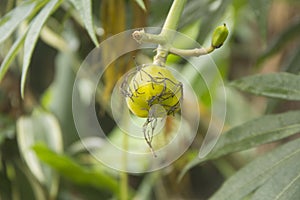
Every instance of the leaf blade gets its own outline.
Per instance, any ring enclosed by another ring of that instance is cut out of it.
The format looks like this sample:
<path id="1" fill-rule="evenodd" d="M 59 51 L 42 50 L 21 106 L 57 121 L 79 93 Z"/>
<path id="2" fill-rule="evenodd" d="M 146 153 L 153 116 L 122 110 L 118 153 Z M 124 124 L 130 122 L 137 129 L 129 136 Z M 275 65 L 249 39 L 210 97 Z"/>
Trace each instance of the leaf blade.
<path id="1" fill-rule="evenodd" d="M 24 49 L 24 54 L 22 70 L 21 83 L 21 95 L 23 99 L 24 97 L 24 92 L 26 77 L 33 52 L 34 49 L 39 36 L 39 34 L 44 24 L 50 15 L 61 2 L 63 1 L 59 0 L 52 0 L 48 3 L 47 3 L 37 16 L 35 17 L 30 26 L 28 32 L 27 36 L 25 40 Z"/>
<path id="2" fill-rule="evenodd" d="M 240 170 L 226 181 L 222 186 L 209 200 L 223 200 L 228 199 L 232 200 L 241 199 L 249 194 L 258 187 L 259 187 L 275 174 L 281 169 L 286 167 L 292 164 L 296 160 L 300 160 L 300 151 L 299 147 L 300 143 L 300 139 L 298 139 L 283 145 L 268 153 L 258 158 L 251 162 Z"/>
<path id="3" fill-rule="evenodd" d="M 61 155 L 56 153 L 52 151 L 42 144 L 37 144 L 32 147 L 39 159 L 50 166 L 58 172 L 63 176 L 77 184 L 82 185 L 90 185 L 100 189 L 107 189 L 115 194 L 119 194 L 119 189 L 117 181 L 103 172 L 101 171 L 96 171 L 91 169 L 85 168 L 81 166 L 65 155 Z"/>
<path id="4" fill-rule="evenodd" d="M 231 153 L 248 149 L 262 144 L 271 142 L 290 136 L 299 132 L 300 130 L 300 111 L 293 111 L 284 113 L 264 116 L 249 121 L 233 128 L 226 132 L 222 134 L 215 146 L 209 154 L 204 158 L 200 159 L 196 158 L 191 161 L 185 166 L 180 175 L 180 179 L 190 169 L 195 166 L 207 160 L 215 159 L 225 155 Z"/>
<path id="5" fill-rule="evenodd" d="M 279 172 L 273 176 L 261 187 L 255 192 L 252 198 L 252 200 L 278 200 L 295 199 L 299 199 L 300 197 L 300 192 L 296 192 L 300 190 L 300 162 L 294 162 L 294 163 L 281 168 Z"/>
<path id="6" fill-rule="evenodd" d="M 92 5 L 90 0 L 86 1 L 87 0 L 70 0 L 71 2 L 79 13 L 84 23 L 86 29 L 93 42 L 96 46 L 99 46 L 99 43 L 96 36 L 96 33 L 93 26 L 92 14 L 91 7 Z"/>
<path id="7" fill-rule="evenodd" d="M 34 9 L 36 5 L 36 2 L 34 1 L 26 1 L 11 11 L 2 18 L 1 17 L 0 24 L 0 43 L 1 43 L 7 39 L 22 21 L 23 21 L 31 14 Z"/>
<path id="8" fill-rule="evenodd" d="M 261 74 L 245 77 L 241 79 L 231 82 L 230 85 L 241 90 L 257 95 L 288 100 L 300 100 L 300 87 L 299 89 L 300 81 L 300 76 L 289 73 L 281 72 L 279 73 Z"/>
<path id="9" fill-rule="evenodd" d="M 5 57 L 2 63 L 1 62 L 0 71 L 0 82 L 1 82 L 10 66 L 11 63 L 14 59 L 22 46 L 23 46 L 27 33 L 25 33 L 15 41 L 13 45 L 10 49 L 8 53 Z"/>
<path id="10" fill-rule="evenodd" d="M 248 149 L 262 144 L 275 141 L 290 136 L 299 132 L 300 130 L 300 111 L 291 111 L 285 113 L 270 115 L 266 115 L 247 122 L 228 131 L 222 135 L 216 145 L 212 151 L 208 156 L 210 159 L 219 157 L 230 153 Z"/>
<path id="11" fill-rule="evenodd" d="M 135 0 L 135 2 L 140 6 L 141 10 L 142 8 L 145 12 L 146 10 L 145 4 L 143 0 Z"/>
<path id="12" fill-rule="evenodd" d="M 300 20 L 297 19 L 287 28 L 279 34 L 276 38 L 272 40 L 265 52 L 260 56 L 258 60 L 258 64 L 262 62 L 270 56 L 274 55 L 276 53 L 282 49 L 282 47 L 283 47 L 288 44 L 288 42 L 294 39 L 299 36 L 300 30 Z"/>
<path id="13" fill-rule="evenodd" d="M 51 195 L 56 196 L 56 192 L 58 181 L 58 176 L 46 166 L 40 162 L 30 149 L 32 145 L 38 142 L 43 142 L 47 144 L 52 150 L 58 152 L 62 152 L 63 148 L 62 139 L 62 135 L 59 124 L 55 117 L 51 114 L 35 110 L 32 116 L 23 116 L 18 119 L 17 124 L 17 140 L 20 151 L 21 156 L 24 160 L 29 169 L 39 182 L 45 186 L 50 192 L 51 190 Z"/>

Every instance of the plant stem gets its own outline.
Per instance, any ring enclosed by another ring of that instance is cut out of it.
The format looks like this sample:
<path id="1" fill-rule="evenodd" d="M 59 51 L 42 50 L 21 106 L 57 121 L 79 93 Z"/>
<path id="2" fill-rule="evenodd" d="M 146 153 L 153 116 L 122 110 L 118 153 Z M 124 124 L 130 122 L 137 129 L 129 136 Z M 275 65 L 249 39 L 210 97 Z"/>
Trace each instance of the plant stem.
<path id="1" fill-rule="evenodd" d="M 125 133 L 123 133 L 123 145 L 122 143 L 123 149 L 122 163 L 122 167 L 123 169 L 120 173 L 120 188 L 121 200 L 127 200 L 129 199 L 128 192 L 129 194 L 128 181 L 127 167 L 128 161 L 128 139 L 129 139 L 127 134 Z M 125 120 L 126 124 L 127 125 L 128 125 L 127 121 L 128 119 L 123 114 L 123 119 L 121 120 Z"/>
<path id="2" fill-rule="evenodd" d="M 168 41 L 172 40 L 175 32 L 174 32 L 177 28 L 178 22 L 179 20 L 185 4 L 187 0 L 174 0 L 164 24 L 161 33 L 158 35 L 166 41 L 166 44 L 168 44 Z M 169 52 L 167 46 L 165 45 L 160 44 L 157 49 L 157 53 L 154 57 L 154 64 L 160 65 L 161 66 L 165 66 L 166 59 L 168 55 Z"/>
<path id="3" fill-rule="evenodd" d="M 182 12 L 186 2 L 186 0 L 174 0 L 164 24 L 161 33 L 159 34 L 167 39 L 169 39 L 169 34 L 168 30 L 176 30 L 178 25 L 178 22 L 180 18 Z"/>
<path id="4" fill-rule="evenodd" d="M 180 56 L 194 56 L 198 57 L 199 56 L 208 54 L 212 52 L 215 48 L 212 46 L 205 48 L 186 49 L 179 49 L 172 47 L 173 48 L 169 48 L 169 52 Z"/>
<path id="5" fill-rule="evenodd" d="M 156 55 L 154 56 L 153 63 L 160 66 L 164 67 L 166 62 L 167 57 L 169 53 L 175 54 L 179 56 L 189 57 L 193 56 L 197 56 L 205 55 L 210 53 L 221 46 L 222 44 L 216 46 L 214 45 L 205 48 L 185 49 L 180 49 L 172 47 L 171 43 L 174 38 L 180 17 L 185 5 L 186 0 L 174 0 L 167 17 L 163 26 L 160 34 L 158 35 L 147 33 L 143 30 L 135 31 L 131 36 L 139 43 L 151 43 L 158 44 L 157 51 Z M 224 43 L 228 33 L 228 29 L 225 37 L 223 29 L 223 34 L 219 29 L 213 37 L 218 37 L 212 40 L 215 40 L 215 42 L 221 39 Z M 225 23 L 223 28 L 224 29 L 225 25 Z"/>
<path id="6" fill-rule="evenodd" d="M 128 200 L 128 175 L 126 171 L 122 171 L 120 175 L 120 179 L 121 183 L 120 188 L 121 186 L 120 190 L 121 189 L 120 193 L 121 195 L 121 200 Z"/>

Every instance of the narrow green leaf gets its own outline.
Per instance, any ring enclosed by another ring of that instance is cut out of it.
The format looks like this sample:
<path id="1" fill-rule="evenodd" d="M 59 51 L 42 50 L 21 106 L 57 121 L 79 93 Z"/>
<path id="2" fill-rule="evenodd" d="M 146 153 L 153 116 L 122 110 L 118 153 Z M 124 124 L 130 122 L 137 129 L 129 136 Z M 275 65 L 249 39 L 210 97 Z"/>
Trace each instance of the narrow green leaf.
<path id="1" fill-rule="evenodd" d="M 239 200 L 246 196 L 262 185 L 270 178 L 276 174 L 281 170 L 291 165 L 300 159 L 300 139 L 296 140 L 281 146 L 270 152 L 256 159 L 250 163 L 240 170 L 226 181 L 222 186 L 209 200 Z"/>
<path id="2" fill-rule="evenodd" d="M 284 65 L 283 69 L 287 72 L 298 74 L 299 74 L 300 70 L 300 48 L 296 49 L 295 51 L 291 52 L 291 55 L 290 55 L 288 60 Z"/>
<path id="3" fill-rule="evenodd" d="M 1 115 L 0 113 L 0 148 L 6 138 L 13 138 L 15 135 L 15 121 L 12 119 L 7 115 Z M 1 98 L 1 90 L 0 92 L 0 100 Z"/>
<path id="4" fill-rule="evenodd" d="M 113 178 L 108 175 L 103 171 L 95 170 L 87 168 L 81 166 L 65 155 L 60 155 L 47 148 L 44 144 L 37 144 L 33 146 L 33 149 L 40 160 L 41 160 L 50 166 L 66 178 L 72 181 L 77 184 L 82 185 L 89 185 L 99 189 L 104 189 L 108 190 L 114 194 L 119 195 L 119 189 L 118 182 Z"/>
<path id="5" fill-rule="evenodd" d="M 265 52 L 262 54 L 258 60 L 258 63 L 262 62 L 264 60 L 270 56 L 274 55 L 274 54 L 282 49 L 282 47 L 283 47 L 288 44 L 288 42 L 292 40 L 300 35 L 300 21 L 298 18 L 292 25 L 288 26 L 288 28 L 281 32 L 276 38 L 272 40 Z"/>
<path id="6" fill-rule="evenodd" d="M 31 14 L 35 7 L 37 2 L 32 0 L 30 1 L 25 1 L 25 2 L 18 6 L 3 17 L 1 18 L 0 23 L 0 43 L 1 43 L 7 39 L 22 21 L 23 21 Z"/>
<path id="7" fill-rule="evenodd" d="M 25 33 L 17 39 L 14 43 L 13 45 L 10 49 L 8 53 L 5 57 L 2 63 L 1 62 L 0 71 L 0 82 L 1 82 L 6 73 L 10 66 L 10 65 L 15 58 L 21 47 L 23 46 L 27 33 Z"/>
<path id="8" fill-rule="evenodd" d="M 288 55 L 284 62 L 283 67 L 282 66 L 283 71 L 291 73 L 298 74 L 299 76 L 300 68 L 300 48 L 298 48 L 291 52 L 290 55 Z M 272 113 L 274 109 L 276 109 L 278 105 L 281 101 L 280 99 L 268 99 L 267 107 L 266 109 L 266 113 Z"/>
<path id="9" fill-rule="evenodd" d="M 261 74 L 245 77 L 241 79 L 231 82 L 230 85 L 244 91 L 249 92 L 253 94 L 260 95 L 268 97 L 283 99 L 288 100 L 300 100 L 300 75 L 291 74 L 291 73 L 280 72 L 280 73 Z"/>
<path id="10" fill-rule="evenodd" d="M 265 0 L 263 1 L 257 0 L 255 1 L 249 1 L 249 3 L 251 7 L 251 9 L 256 18 L 256 20 L 258 24 L 260 32 L 264 40 L 265 38 L 266 40 L 267 33 L 267 29 L 268 15 L 265 14 L 269 12 L 270 5 L 271 7 L 271 1 L 273 0 Z"/>
<path id="11" fill-rule="evenodd" d="M 39 36 L 39 34 L 43 26 L 50 15 L 57 7 L 61 2 L 62 4 L 62 0 L 51 0 L 50 2 L 46 4 L 40 12 L 34 19 L 31 24 L 29 28 L 27 36 L 25 40 L 24 49 L 24 54 L 22 71 L 21 82 L 21 95 L 23 99 L 24 97 L 24 92 L 26 77 L 30 62 L 33 52 L 34 49 Z"/>
<path id="12" fill-rule="evenodd" d="M 223 1 L 219 3 L 215 1 L 208 1 L 210 5 L 206 6 L 209 4 L 204 5 L 204 12 L 201 14 L 204 15 L 200 17 L 201 21 L 200 31 L 199 32 L 198 36 L 197 41 L 201 44 L 205 42 L 206 38 L 210 36 L 209 33 L 215 28 L 216 24 L 220 25 L 224 23 L 229 23 L 228 25 L 230 25 L 229 21 L 228 19 L 224 21 L 224 16 L 229 5 L 230 6 L 232 2 L 232 0 L 221 0 Z M 195 10 L 195 15 L 200 15 L 199 10 Z M 195 18 L 195 16 L 193 16 L 194 20 L 199 20 L 199 18 Z M 199 4 L 199 1 L 196 0 L 196 4 Z M 231 27 L 229 26 L 229 33 Z"/>
<path id="13" fill-rule="evenodd" d="M 252 198 L 252 200 L 289 200 L 300 199 L 300 163 L 298 159 L 293 161 L 295 162 L 280 168 L 280 172 L 273 176 L 261 187 L 256 191 Z"/>
<path id="14" fill-rule="evenodd" d="M 135 0 L 135 1 L 140 7 L 141 8 L 145 11 L 146 11 L 146 8 L 143 0 Z"/>
<path id="15" fill-rule="evenodd" d="M 92 5 L 91 0 L 70 0 L 74 6 L 81 16 L 82 19 L 85 25 L 86 29 L 92 40 L 96 46 L 99 46 L 99 43 L 97 39 L 93 24 L 92 16 L 91 3 Z"/>
<path id="16" fill-rule="evenodd" d="M 73 52 L 61 52 L 56 55 L 55 62 L 55 70 L 54 79 L 48 91 L 51 93 L 49 100 L 48 98 L 49 104 L 45 108 L 49 109 L 53 113 L 55 114 L 60 122 L 62 130 L 64 133 L 63 137 L 64 139 L 64 145 L 68 146 L 79 139 L 79 135 L 75 134 L 76 130 L 72 113 L 72 94 L 73 86 L 75 78 L 74 70 L 74 66 L 80 66 L 78 59 Z"/>
<path id="17" fill-rule="evenodd" d="M 31 173 L 36 177 L 38 181 L 50 191 L 51 195 L 56 196 L 57 191 L 58 177 L 48 166 L 46 166 L 40 162 L 31 150 L 32 145 L 38 142 L 43 142 L 56 152 L 62 152 L 63 148 L 62 141 L 62 134 L 58 122 L 54 116 L 48 113 L 43 112 L 38 110 L 35 110 L 32 116 L 24 117 L 20 117 L 17 122 L 17 140 L 20 151 L 21 156 L 24 160 L 28 167 Z"/>
<path id="18" fill-rule="evenodd" d="M 180 179 L 189 169 L 207 160 L 214 159 L 225 155 L 231 153 L 248 149 L 262 144 L 267 143 L 278 140 L 290 136 L 299 132 L 300 130 L 300 111 L 291 111 L 286 113 L 271 115 L 266 115 L 253 120 L 247 122 L 243 124 L 233 128 L 226 132 L 222 134 L 217 143 L 213 149 L 206 157 L 202 159 L 196 158 L 187 164 L 182 171 L 180 175 Z"/>
<path id="19" fill-rule="evenodd" d="M 300 131 L 300 111 L 291 111 L 286 113 L 270 115 L 266 115 L 250 121 L 236 127 L 221 135 L 216 145 L 213 149 L 208 155 L 210 159 L 219 157 L 230 153 L 244 150 L 263 144 L 279 140 L 297 133 Z"/>

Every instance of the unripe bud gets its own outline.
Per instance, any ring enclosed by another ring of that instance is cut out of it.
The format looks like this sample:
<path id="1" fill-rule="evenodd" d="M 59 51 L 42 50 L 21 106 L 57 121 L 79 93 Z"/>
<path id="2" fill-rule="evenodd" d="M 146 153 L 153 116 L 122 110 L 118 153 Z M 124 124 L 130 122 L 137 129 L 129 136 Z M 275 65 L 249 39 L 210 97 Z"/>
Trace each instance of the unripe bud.
<path id="1" fill-rule="evenodd" d="M 214 31 L 212 37 L 212 44 L 211 42 L 212 47 L 216 48 L 220 48 L 222 46 L 226 39 L 228 35 L 228 30 L 225 23 L 222 25 L 217 27 Z"/>

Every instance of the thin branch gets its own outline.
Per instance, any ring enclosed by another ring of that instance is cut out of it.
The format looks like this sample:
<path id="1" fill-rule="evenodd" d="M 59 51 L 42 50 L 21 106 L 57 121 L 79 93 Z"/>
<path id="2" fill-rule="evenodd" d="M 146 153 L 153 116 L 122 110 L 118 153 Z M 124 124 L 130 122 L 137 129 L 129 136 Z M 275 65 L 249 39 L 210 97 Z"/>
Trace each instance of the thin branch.
<path id="1" fill-rule="evenodd" d="M 169 48 L 169 51 L 170 53 L 185 57 L 189 57 L 194 56 L 199 57 L 199 56 L 208 54 L 212 52 L 215 48 L 211 46 L 207 48 L 203 48 L 187 49 L 182 49 L 172 48 L 174 47 Z"/>
<path id="2" fill-rule="evenodd" d="M 160 44 L 164 44 L 166 43 L 166 39 L 163 37 L 159 35 L 146 33 L 144 30 L 145 29 L 143 29 L 139 31 L 135 31 L 132 33 L 132 37 L 139 43 L 149 43 Z"/>

